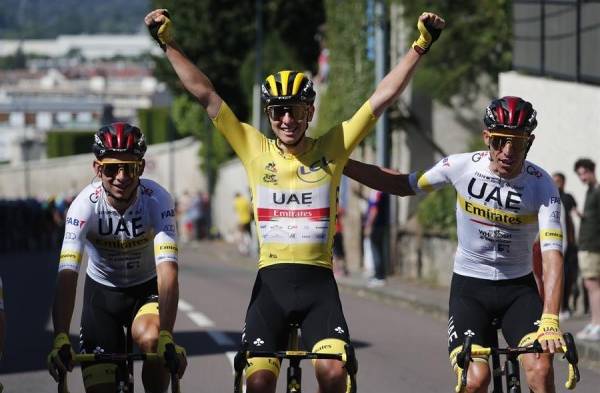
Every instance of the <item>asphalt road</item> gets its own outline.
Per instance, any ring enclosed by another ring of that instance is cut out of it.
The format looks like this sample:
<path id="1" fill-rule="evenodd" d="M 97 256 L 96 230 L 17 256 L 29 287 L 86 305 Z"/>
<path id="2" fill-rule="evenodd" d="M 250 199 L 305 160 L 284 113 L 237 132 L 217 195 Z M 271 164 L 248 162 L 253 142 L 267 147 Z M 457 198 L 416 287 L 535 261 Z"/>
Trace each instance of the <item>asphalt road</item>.
<path id="1" fill-rule="evenodd" d="M 237 256 L 231 247 L 218 243 L 202 243 L 193 247 L 181 246 L 180 283 L 180 305 L 175 334 L 175 341 L 187 349 L 189 365 L 181 384 L 183 392 L 216 393 L 232 391 L 232 358 L 237 348 L 244 316 L 256 272 L 255 264 Z M 453 374 L 448 364 L 446 346 L 446 325 L 444 321 L 408 308 L 361 297 L 354 291 L 342 290 L 342 301 L 359 360 L 359 391 L 378 393 L 412 392 L 439 393 L 452 391 Z M 4 359 L 0 365 L 0 381 L 5 385 L 5 392 L 55 392 L 57 387 L 45 369 L 45 359 L 52 342 L 49 317 L 56 272 L 57 251 L 52 252 L 3 255 L 0 273 L 4 280 L 6 309 L 9 322 L 7 346 Z M 582 368 L 582 381 L 576 392 L 597 392 L 600 385 L 600 373 Z M 83 286 L 80 280 L 78 301 L 70 331 L 73 344 L 77 343 L 80 303 Z M 312 367 L 308 361 L 303 367 L 304 392 L 315 391 Z M 69 384 L 72 392 L 83 392 L 79 370 L 70 375 Z M 566 363 L 556 362 L 558 391 L 565 391 L 562 385 Z M 281 385 L 286 374 L 282 369 Z M 141 367 L 137 365 L 138 378 Z M 143 390 L 138 383 L 138 392 Z"/>

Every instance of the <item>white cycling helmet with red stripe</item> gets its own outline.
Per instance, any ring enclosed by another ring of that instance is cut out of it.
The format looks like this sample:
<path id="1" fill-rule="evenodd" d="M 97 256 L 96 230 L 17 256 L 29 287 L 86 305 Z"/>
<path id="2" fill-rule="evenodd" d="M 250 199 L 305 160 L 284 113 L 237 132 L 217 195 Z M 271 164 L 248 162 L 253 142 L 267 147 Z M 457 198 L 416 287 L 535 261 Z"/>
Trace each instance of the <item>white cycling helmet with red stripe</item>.
<path id="1" fill-rule="evenodd" d="M 128 123 L 121 122 L 117 122 L 101 127 L 95 134 L 93 146 L 93 151 L 97 159 L 101 160 L 106 154 L 113 153 L 131 153 L 141 160 L 145 153 L 147 148 L 144 136 L 139 128 Z"/>

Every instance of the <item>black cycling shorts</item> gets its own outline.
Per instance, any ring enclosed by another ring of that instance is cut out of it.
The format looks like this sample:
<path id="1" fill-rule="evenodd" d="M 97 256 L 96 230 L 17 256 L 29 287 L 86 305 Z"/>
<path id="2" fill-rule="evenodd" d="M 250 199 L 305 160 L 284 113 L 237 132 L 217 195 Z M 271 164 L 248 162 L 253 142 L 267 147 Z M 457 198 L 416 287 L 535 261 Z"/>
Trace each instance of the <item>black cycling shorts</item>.
<path id="1" fill-rule="evenodd" d="M 541 316 L 544 308 L 532 273 L 519 278 L 504 280 L 489 280 L 463 276 L 454 273 L 452 279 L 449 304 L 448 343 L 449 353 L 463 343 L 466 335 L 472 336 L 473 343 L 486 347 L 492 346 L 499 327 L 502 331 L 503 335 L 509 346 L 517 346 L 523 337 L 538 330 L 536 323 Z M 497 326 L 491 324 L 496 319 Z"/>
<path id="2" fill-rule="evenodd" d="M 337 286 L 331 269 L 308 265 L 283 264 L 264 267 L 258 271 L 246 317 L 242 340 L 248 342 L 248 350 L 263 351 L 286 350 L 290 324 L 298 324 L 301 330 L 303 348 L 311 351 L 316 343 L 324 339 L 333 338 L 350 343 L 347 323 L 344 316 Z"/>
<path id="3" fill-rule="evenodd" d="M 101 284 L 86 276 L 83 305 L 80 329 L 80 352 L 85 353 L 103 352 L 108 353 L 123 353 L 126 349 L 126 338 L 124 327 L 130 326 L 137 312 L 145 303 L 158 302 L 158 293 L 156 277 L 144 283 L 134 286 L 125 288 L 109 287 Z"/>

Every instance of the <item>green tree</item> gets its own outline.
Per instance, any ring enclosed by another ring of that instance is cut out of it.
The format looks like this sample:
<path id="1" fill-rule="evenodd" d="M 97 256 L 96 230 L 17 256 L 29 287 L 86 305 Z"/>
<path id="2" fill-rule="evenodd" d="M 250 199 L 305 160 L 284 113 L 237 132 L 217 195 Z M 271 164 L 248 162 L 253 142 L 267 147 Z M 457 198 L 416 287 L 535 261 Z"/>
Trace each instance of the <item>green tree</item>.
<path id="1" fill-rule="evenodd" d="M 191 61 L 195 64 L 210 78 L 219 94 L 226 100 L 240 119 L 245 120 L 249 119 L 249 97 L 254 81 L 253 63 L 256 31 L 255 8 L 255 0 L 206 0 L 202 1 L 188 0 L 153 0 L 154 7 L 168 8 L 173 19 L 177 41 Z M 263 54 L 263 75 L 274 73 L 278 69 L 270 69 L 271 65 L 286 68 L 297 67 L 315 71 L 319 47 L 315 37 L 318 27 L 324 22 L 324 12 L 321 0 L 308 0 L 301 2 L 292 2 L 285 0 L 263 0 L 263 19 L 265 43 Z M 183 89 L 171 67 L 164 57 L 156 58 L 157 64 L 156 76 L 160 79 L 166 81 L 176 94 L 183 94 Z"/>
<path id="2" fill-rule="evenodd" d="M 373 62 L 367 58 L 367 10 L 365 1 L 355 2 L 344 2 L 336 0 L 325 0 L 325 7 L 327 22 L 327 46 L 330 51 L 330 73 L 327 90 L 322 97 L 316 134 L 320 134 L 339 121 L 350 117 L 363 103 L 368 98 L 374 87 L 374 75 Z"/>
<path id="3" fill-rule="evenodd" d="M 174 23 L 175 35 L 178 43 L 192 62 L 198 66 L 210 79 L 219 93 L 241 119 L 247 119 L 248 110 L 241 86 L 239 72 L 242 63 L 254 41 L 254 12 L 253 7 L 254 1 L 248 0 L 152 0 L 155 8 L 168 8 Z M 184 90 L 168 61 L 164 57 L 160 57 L 156 59 L 157 68 L 155 73 L 160 80 L 166 81 L 171 89 L 177 94 L 182 94 Z"/>
<path id="4" fill-rule="evenodd" d="M 480 93 L 490 97 L 496 94 L 498 73 L 510 69 L 512 60 L 512 0 L 464 0 L 460 1 L 400 0 L 391 0 L 404 6 L 406 23 L 412 26 L 419 15 L 425 10 L 436 12 L 446 19 L 447 26 L 434 48 L 426 57 L 424 63 L 415 77 L 415 88 L 449 105 L 451 98 L 457 96 L 464 103 L 471 103 Z"/>
<path id="5" fill-rule="evenodd" d="M 210 190 L 214 189 L 216 178 L 217 169 L 221 164 L 231 158 L 232 154 L 232 150 L 225 138 L 218 132 L 217 132 L 208 118 L 205 111 L 192 99 L 187 95 L 180 95 L 175 100 L 172 106 L 171 113 L 174 122 L 179 134 L 195 136 L 201 143 L 199 154 L 201 158 L 201 168 L 207 175 L 210 182 L 209 187 Z"/>

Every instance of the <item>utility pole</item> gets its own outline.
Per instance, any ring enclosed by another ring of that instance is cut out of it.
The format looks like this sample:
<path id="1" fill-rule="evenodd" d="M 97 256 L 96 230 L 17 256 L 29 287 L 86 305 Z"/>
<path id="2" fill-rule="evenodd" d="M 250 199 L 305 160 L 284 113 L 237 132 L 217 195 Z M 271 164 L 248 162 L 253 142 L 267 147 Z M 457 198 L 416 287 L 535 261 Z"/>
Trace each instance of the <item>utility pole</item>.
<path id="1" fill-rule="evenodd" d="M 385 10 L 385 0 L 375 0 L 375 81 L 377 85 L 386 75 L 388 67 L 388 47 L 387 14 Z M 376 157 L 378 165 L 389 166 L 389 151 L 387 142 L 387 138 L 389 131 L 389 122 L 386 110 L 380 117 L 376 125 L 376 143 L 377 153 Z"/>
<path id="2" fill-rule="evenodd" d="M 377 85 L 386 75 L 388 68 L 388 60 L 389 56 L 388 45 L 388 19 L 386 9 L 386 5 L 384 0 L 375 0 L 374 6 L 375 40 L 375 84 Z M 376 160 L 378 165 L 388 167 L 390 163 L 388 138 L 389 134 L 389 121 L 387 111 L 383 111 L 376 125 Z M 390 272 L 390 226 L 392 218 L 390 212 L 390 199 L 387 195 L 382 202 L 387 205 L 384 211 L 387 211 L 387 224 L 384 230 L 382 245 L 381 255 L 383 267 L 386 272 Z"/>

